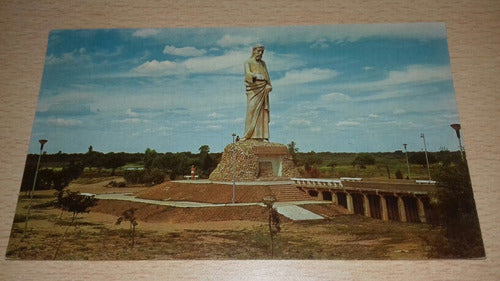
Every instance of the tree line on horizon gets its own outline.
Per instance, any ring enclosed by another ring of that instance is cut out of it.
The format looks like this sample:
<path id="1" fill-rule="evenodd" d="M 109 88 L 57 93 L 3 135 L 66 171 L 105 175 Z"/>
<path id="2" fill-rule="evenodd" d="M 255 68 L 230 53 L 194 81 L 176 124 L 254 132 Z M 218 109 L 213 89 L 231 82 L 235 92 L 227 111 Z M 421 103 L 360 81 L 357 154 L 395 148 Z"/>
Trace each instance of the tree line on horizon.
<path id="1" fill-rule="evenodd" d="M 216 167 L 223 153 L 211 153 L 209 145 L 201 145 L 198 153 L 186 152 L 166 152 L 162 153 L 150 148 L 146 149 L 144 153 L 111 152 L 107 153 L 95 151 L 91 145 L 86 153 L 64 153 L 60 151 L 53 154 L 43 153 L 36 185 L 36 189 L 54 189 L 58 190 L 68 185 L 71 181 L 80 177 L 85 177 L 89 178 L 120 175 L 124 177 L 128 184 L 144 184 L 149 185 L 161 183 L 166 179 L 174 180 L 184 175 L 189 175 L 192 166 L 196 167 L 196 174 L 201 178 L 207 178 Z M 353 152 L 300 152 L 293 140 L 288 146 L 289 153 L 296 164 L 304 170 L 306 176 L 317 177 L 322 176 L 317 167 L 353 166 L 363 170 L 367 165 L 381 164 L 390 161 L 406 161 L 406 155 L 400 150 L 392 152 L 357 153 Z M 30 190 L 32 186 L 39 154 L 27 154 L 26 163 L 21 186 L 22 191 Z M 446 164 L 457 163 L 460 159 L 460 153 L 456 151 L 450 151 L 443 149 L 437 152 L 428 152 L 427 156 L 429 164 L 442 163 Z M 425 166 L 427 161 L 424 152 L 408 152 L 409 164 Z"/>
<path id="2" fill-rule="evenodd" d="M 73 153 L 69 154 L 60 152 L 53 154 L 43 153 L 36 183 L 36 190 L 49 189 L 59 190 L 68 185 L 71 181 L 80 177 L 93 178 L 93 177 L 122 176 L 131 184 L 145 184 L 150 185 L 162 182 L 165 178 L 174 179 L 182 175 L 190 173 L 190 168 L 195 165 L 197 174 L 201 177 L 207 177 L 215 168 L 221 157 L 221 153 L 210 153 L 209 145 L 202 145 L 199 149 L 199 153 L 183 152 L 171 153 L 173 152 L 159 153 L 153 149 L 147 148 L 144 153 L 111 152 L 107 153 L 95 151 L 91 145 L 86 153 Z M 21 185 L 21 191 L 26 191 L 32 188 L 39 154 L 27 154 L 25 168 Z"/>

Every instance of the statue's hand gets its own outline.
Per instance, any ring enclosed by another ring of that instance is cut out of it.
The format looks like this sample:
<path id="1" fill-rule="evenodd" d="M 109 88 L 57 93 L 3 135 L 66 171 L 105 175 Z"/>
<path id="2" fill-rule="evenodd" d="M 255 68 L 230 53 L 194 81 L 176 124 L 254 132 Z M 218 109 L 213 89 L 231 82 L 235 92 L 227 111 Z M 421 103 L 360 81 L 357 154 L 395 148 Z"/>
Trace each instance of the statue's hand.
<path id="1" fill-rule="evenodd" d="M 264 76 L 260 74 L 255 74 L 256 81 L 257 80 L 265 80 Z"/>
<path id="2" fill-rule="evenodd" d="M 266 86 L 266 90 L 269 92 L 273 91 L 272 90 L 272 86 L 268 84 Z"/>

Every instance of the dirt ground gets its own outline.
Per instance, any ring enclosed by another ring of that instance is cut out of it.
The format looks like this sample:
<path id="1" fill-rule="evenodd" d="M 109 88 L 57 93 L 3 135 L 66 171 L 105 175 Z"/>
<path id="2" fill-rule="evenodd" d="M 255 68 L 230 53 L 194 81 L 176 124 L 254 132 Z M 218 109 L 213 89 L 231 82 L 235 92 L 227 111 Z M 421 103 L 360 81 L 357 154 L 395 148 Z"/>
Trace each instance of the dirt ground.
<path id="1" fill-rule="evenodd" d="M 132 208 L 136 208 L 135 215 L 138 220 L 146 222 L 190 223 L 222 221 L 236 221 L 234 220 L 249 221 L 266 222 L 268 212 L 266 208 L 259 206 L 247 206 L 243 207 L 237 206 L 212 207 L 200 208 L 180 208 L 122 201 L 108 200 L 99 200 L 98 205 L 90 209 L 92 213 L 96 212 L 120 216 L 126 210 Z M 281 218 L 285 221 L 289 220 L 284 217 Z"/>
<path id="2" fill-rule="evenodd" d="M 71 214 L 63 213 L 49 203 L 55 199 L 52 191 L 36 191 L 26 239 L 22 239 L 25 212 L 28 200 L 24 195 L 20 196 L 6 257 L 10 259 L 44 260 L 48 259 L 67 260 L 136 260 L 159 259 L 271 259 L 267 208 L 259 206 L 234 206 L 195 208 L 179 208 L 110 200 L 102 200 L 87 213 L 79 215 L 75 223 L 71 224 Z M 274 239 L 274 259 L 426 259 L 429 252 L 425 237 L 436 235 L 437 230 L 425 224 L 387 222 L 356 215 L 347 215 L 345 209 L 331 204 L 310 204 L 302 207 L 325 216 L 325 220 L 303 221 L 293 221 L 281 216 L 281 230 Z M 143 196 L 168 196 L 177 200 L 188 198 L 179 189 L 192 194 L 198 185 L 162 185 L 149 188 L 107 188 L 101 183 L 71 184 L 70 189 L 94 193 L 137 192 Z M 131 226 L 127 220 L 116 226 L 116 221 L 123 211 L 135 207 L 136 224 L 133 246 Z M 212 191 L 207 195 L 204 190 L 189 198 L 202 198 L 208 201 L 227 196 L 227 191 L 221 191 L 215 185 L 203 188 Z M 248 197 L 257 200 L 268 190 L 264 187 L 255 189 Z M 167 186 L 172 193 L 162 193 Z"/>
<path id="3" fill-rule="evenodd" d="M 232 202 L 232 185 L 207 183 L 198 183 L 194 184 L 175 182 L 166 182 L 159 185 L 137 192 L 135 195 L 140 198 L 158 200 L 185 201 L 215 203 L 227 203 Z M 269 186 L 262 185 L 248 186 L 237 186 L 235 188 L 235 203 L 244 203 L 262 202 L 262 198 L 272 194 Z"/>
<path id="4" fill-rule="evenodd" d="M 108 178 L 90 179 L 86 181 L 79 179 L 75 182 L 71 182 L 70 185 L 65 189 L 72 191 L 76 191 L 90 193 L 98 194 L 113 193 L 134 193 L 149 189 L 149 187 L 138 185 L 139 186 L 116 187 L 112 187 L 108 185 L 111 181 L 120 182 L 126 181 L 121 177 L 106 177 Z"/>

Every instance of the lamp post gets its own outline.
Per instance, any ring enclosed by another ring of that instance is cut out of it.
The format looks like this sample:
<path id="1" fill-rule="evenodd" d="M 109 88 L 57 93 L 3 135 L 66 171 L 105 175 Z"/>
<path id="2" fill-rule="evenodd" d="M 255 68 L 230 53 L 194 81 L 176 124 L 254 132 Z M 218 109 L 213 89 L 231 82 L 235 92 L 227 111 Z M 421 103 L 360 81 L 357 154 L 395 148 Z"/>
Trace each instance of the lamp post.
<path id="1" fill-rule="evenodd" d="M 408 157 L 407 148 L 407 144 L 405 144 L 407 143 L 403 144 L 405 150 L 406 160 L 408 172 L 408 179 L 412 178 L 410 176 L 410 169 Z"/>
<path id="2" fill-rule="evenodd" d="M 426 159 L 428 173 L 429 181 L 431 180 L 431 176 L 430 171 L 429 162 L 427 152 L 426 145 L 425 136 L 422 132 L 420 136 L 423 139 L 425 155 Z"/>
<path id="3" fill-rule="evenodd" d="M 459 124 L 451 124 L 450 126 L 456 131 L 457 139 L 458 139 L 459 147 L 460 152 L 462 161 L 464 160 L 463 147 L 461 142 L 461 138 L 460 133 L 461 125 Z"/>
<path id="4" fill-rule="evenodd" d="M 236 203 L 235 202 L 235 169 L 236 169 L 235 165 L 236 160 L 235 149 L 236 151 L 235 142 L 235 138 L 236 134 L 234 132 L 232 135 L 232 139 L 233 147 L 232 145 L 233 151 L 232 160 L 233 164 L 232 177 L 233 182 L 232 189 L 232 204 Z"/>
<path id="5" fill-rule="evenodd" d="M 31 192 L 30 193 L 30 199 L 26 215 L 24 229 L 22 239 L 24 239 L 26 235 L 28 221 L 29 219 L 30 211 L 32 204 L 34 191 L 36 186 L 37 176 L 40 164 L 42 154 L 44 145 L 49 141 L 45 139 L 41 139 L 40 141 L 39 139 L 40 147 L 40 151 L 38 160 L 37 164 L 33 183 Z"/>

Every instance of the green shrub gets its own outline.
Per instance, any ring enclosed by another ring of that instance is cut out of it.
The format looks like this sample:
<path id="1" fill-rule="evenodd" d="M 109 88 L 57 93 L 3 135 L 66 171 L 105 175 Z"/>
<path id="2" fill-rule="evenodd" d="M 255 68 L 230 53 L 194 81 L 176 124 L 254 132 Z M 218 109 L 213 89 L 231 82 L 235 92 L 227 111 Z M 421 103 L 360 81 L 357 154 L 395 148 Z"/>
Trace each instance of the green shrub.
<path id="1" fill-rule="evenodd" d="M 396 179 L 403 179 L 403 175 L 402 172 L 398 169 L 395 174 Z"/>
<path id="2" fill-rule="evenodd" d="M 165 175 L 166 175 L 162 170 L 158 169 L 151 169 L 150 171 L 146 170 L 128 170 L 124 172 L 124 177 L 127 183 L 130 184 L 140 184 L 153 185 L 161 183 L 165 180 Z"/>
<path id="3" fill-rule="evenodd" d="M 110 187 L 126 187 L 126 182 L 120 181 L 111 181 L 105 186 Z"/>

